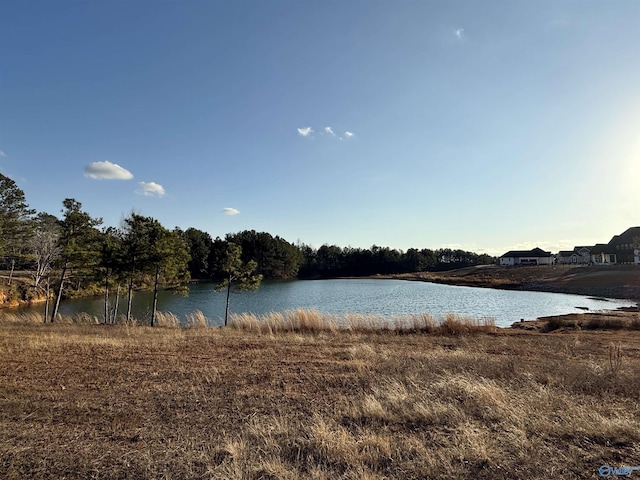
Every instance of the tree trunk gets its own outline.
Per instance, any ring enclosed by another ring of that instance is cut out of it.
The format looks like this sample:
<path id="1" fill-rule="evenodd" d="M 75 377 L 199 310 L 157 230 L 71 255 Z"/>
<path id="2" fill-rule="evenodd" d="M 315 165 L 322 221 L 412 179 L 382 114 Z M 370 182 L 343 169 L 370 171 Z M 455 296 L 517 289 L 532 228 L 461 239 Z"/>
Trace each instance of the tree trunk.
<path id="1" fill-rule="evenodd" d="M 127 311 L 126 316 L 126 320 L 127 324 L 131 322 L 131 314 L 132 300 L 133 280 L 134 272 L 134 268 L 132 265 L 129 282 L 128 288 Z"/>
<path id="2" fill-rule="evenodd" d="M 44 323 L 47 323 L 49 307 L 50 286 L 50 278 L 51 277 L 47 276 L 46 288 L 45 309 L 44 316 L 44 320 L 43 318 Z"/>
<path id="3" fill-rule="evenodd" d="M 155 280 L 154 283 L 153 304 L 152 309 L 151 324 L 152 328 L 155 324 L 155 319 L 157 307 L 157 299 L 158 287 L 160 271 L 160 262 L 158 262 L 156 266 Z"/>
<path id="4" fill-rule="evenodd" d="M 116 323 L 119 301 L 120 283 L 118 283 L 116 292 L 115 303 L 111 319 L 111 323 L 114 324 Z"/>
<path id="5" fill-rule="evenodd" d="M 230 293 L 232 280 L 232 276 L 230 275 L 228 280 L 227 291 L 226 300 L 225 319 L 224 326 L 226 327 L 228 323 L 229 301 L 230 303 Z"/>
<path id="6" fill-rule="evenodd" d="M 63 267 L 61 276 L 60 283 L 55 302 L 54 307 L 52 311 L 51 318 L 51 322 L 53 323 L 58 313 L 59 307 L 60 302 L 64 285 L 64 281 L 68 267 L 66 263 Z"/>
<path id="7" fill-rule="evenodd" d="M 104 323 L 107 324 L 109 323 L 109 317 L 110 319 L 109 310 L 109 270 L 107 267 L 105 277 L 105 282 L 104 305 Z"/>
<path id="8" fill-rule="evenodd" d="M 16 259 L 12 258 L 11 263 L 11 267 L 10 274 L 9 276 L 7 285 L 10 286 L 12 283 L 12 279 L 15 267 L 15 260 Z"/>

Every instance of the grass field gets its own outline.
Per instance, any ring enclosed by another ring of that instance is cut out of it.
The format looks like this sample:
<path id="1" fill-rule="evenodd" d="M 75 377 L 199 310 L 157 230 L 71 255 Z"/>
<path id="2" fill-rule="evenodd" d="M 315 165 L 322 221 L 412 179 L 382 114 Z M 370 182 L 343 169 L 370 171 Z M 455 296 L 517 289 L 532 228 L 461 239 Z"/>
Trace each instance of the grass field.
<path id="1" fill-rule="evenodd" d="M 480 327 L 433 329 L 426 333 L 365 328 L 311 328 L 313 321 L 306 319 L 307 328 L 255 328 L 252 319 L 236 319 L 235 328 L 201 328 L 195 318 L 191 328 L 95 325 L 72 323 L 45 324 L 0 318 L 0 478 L 192 479 L 201 478 L 257 479 L 342 478 L 365 479 L 484 478 L 596 478 L 601 465 L 615 467 L 640 465 L 640 331 L 602 330 L 542 334 Z"/>

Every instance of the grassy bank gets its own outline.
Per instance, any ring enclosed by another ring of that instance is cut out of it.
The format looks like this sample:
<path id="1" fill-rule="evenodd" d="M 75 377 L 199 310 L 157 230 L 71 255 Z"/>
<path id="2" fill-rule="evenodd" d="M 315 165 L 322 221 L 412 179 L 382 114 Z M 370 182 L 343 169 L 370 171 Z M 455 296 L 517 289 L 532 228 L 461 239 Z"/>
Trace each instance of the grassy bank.
<path id="1" fill-rule="evenodd" d="M 545 266 L 501 267 L 493 265 L 473 267 L 441 272 L 423 272 L 388 276 L 388 278 L 433 282 L 454 285 L 563 293 L 610 298 L 630 299 L 640 302 L 640 267 L 635 265 L 587 266 Z"/>
<path id="2" fill-rule="evenodd" d="M 637 400 L 640 396 L 640 332 L 580 332 L 557 335 L 504 331 L 484 334 L 481 329 L 452 332 L 434 330 L 430 334 L 366 329 L 317 329 L 255 328 L 250 318 L 243 324 L 239 319 L 234 328 L 180 328 L 68 323 L 47 324 L 19 321 L 0 321 L 0 478 L 291 478 L 566 478 L 597 478 L 600 465 L 640 465 L 640 424 Z"/>

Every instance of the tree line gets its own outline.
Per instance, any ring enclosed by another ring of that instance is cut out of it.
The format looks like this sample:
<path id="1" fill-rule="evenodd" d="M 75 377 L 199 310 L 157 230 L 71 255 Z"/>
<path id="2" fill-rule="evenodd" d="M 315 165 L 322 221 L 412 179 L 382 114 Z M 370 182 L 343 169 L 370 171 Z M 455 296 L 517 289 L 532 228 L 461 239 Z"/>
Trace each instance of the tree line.
<path id="1" fill-rule="evenodd" d="M 31 278 L 29 290 L 21 293 L 25 300 L 42 294 L 45 298 L 45 319 L 52 321 L 57 317 L 60 299 L 89 294 L 103 294 L 105 299 L 104 321 L 112 324 L 120 313 L 130 319 L 132 297 L 134 290 L 149 289 L 154 291 L 151 324 L 155 321 L 157 291 L 170 288 L 183 293 L 189 280 L 215 281 L 229 292 L 232 286 L 246 289 L 255 288 L 262 279 L 327 278 L 341 276 L 360 276 L 443 270 L 495 262 L 493 257 L 460 250 L 442 249 L 410 249 L 405 252 L 375 245 L 368 249 L 324 245 L 318 248 L 299 243 L 295 245 L 278 236 L 249 230 L 214 238 L 209 233 L 196 229 L 166 228 L 156 219 L 133 212 L 116 227 L 104 227 L 101 220 L 84 211 L 79 201 L 68 197 L 62 203 L 61 217 L 29 208 L 24 193 L 12 179 L 0 174 L 0 255 L 8 271 L 7 282 L 10 287 L 16 270 L 28 271 Z M 117 312 L 122 297 L 126 297 L 126 312 Z"/>

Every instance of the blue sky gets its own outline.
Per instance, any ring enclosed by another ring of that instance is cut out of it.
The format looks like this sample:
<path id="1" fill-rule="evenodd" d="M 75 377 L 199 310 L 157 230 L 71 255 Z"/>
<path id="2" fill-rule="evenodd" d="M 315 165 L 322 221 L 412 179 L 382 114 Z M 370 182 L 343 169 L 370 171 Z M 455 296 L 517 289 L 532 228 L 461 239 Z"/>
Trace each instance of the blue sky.
<path id="1" fill-rule="evenodd" d="M 263 230 L 293 242 L 368 247 L 374 244 L 400 249 L 452 247 L 493 254 L 535 246 L 555 250 L 607 241 L 630 226 L 640 225 L 640 37 L 638 1 L 302 1 L 0 0 L 0 172 L 16 180 L 33 208 L 59 215 L 64 198 L 74 198 L 107 225 L 116 225 L 133 210 L 160 220 L 165 227 L 198 228 L 216 236 L 247 229 Z"/>

